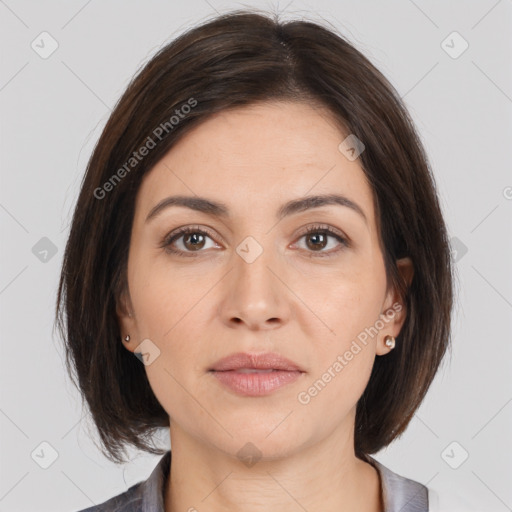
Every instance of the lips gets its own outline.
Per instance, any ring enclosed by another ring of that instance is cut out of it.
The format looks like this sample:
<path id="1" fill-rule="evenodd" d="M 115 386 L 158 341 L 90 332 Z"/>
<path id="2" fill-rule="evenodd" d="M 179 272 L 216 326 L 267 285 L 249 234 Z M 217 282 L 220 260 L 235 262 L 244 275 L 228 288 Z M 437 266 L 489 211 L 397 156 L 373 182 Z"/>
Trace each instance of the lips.
<path id="1" fill-rule="evenodd" d="M 272 371 L 282 371 L 305 372 L 296 363 L 276 353 L 253 354 L 249 353 L 235 353 L 216 362 L 209 370 L 218 372 L 227 371 L 239 371 L 239 373 L 269 373 Z"/>
<path id="2" fill-rule="evenodd" d="M 213 377 L 232 392 L 242 397 L 262 397 L 273 393 L 286 386 L 298 381 L 306 373 L 296 363 L 276 353 L 257 354 L 243 353 L 236 353 L 217 361 L 209 371 Z"/>

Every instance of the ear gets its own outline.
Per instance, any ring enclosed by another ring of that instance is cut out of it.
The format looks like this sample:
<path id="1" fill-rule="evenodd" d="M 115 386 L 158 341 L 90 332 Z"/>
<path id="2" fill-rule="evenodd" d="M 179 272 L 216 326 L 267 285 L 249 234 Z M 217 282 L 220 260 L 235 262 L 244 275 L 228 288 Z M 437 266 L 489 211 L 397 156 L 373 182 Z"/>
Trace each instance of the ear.
<path id="1" fill-rule="evenodd" d="M 376 355 L 384 355 L 390 352 L 392 349 L 386 346 L 384 342 L 386 335 L 390 335 L 396 338 L 399 334 L 407 316 L 407 309 L 404 299 L 399 290 L 394 287 L 387 294 L 382 313 L 388 318 L 384 328 L 379 332 L 379 336 L 377 342 Z M 413 278 L 414 272 L 414 267 L 412 261 L 408 256 L 397 261 L 397 268 L 400 275 L 405 284 L 409 288 Z"/>
<path id="2" fill-rule="evenodd" d="M 138 336 L 137 327 L 128 290 L 125 287 L 116 300 L 116 315 L 117 317 L 121 335 L 121 343 L 130 351 L 133 353 L 138 344 Z M 125 338 L 128 334 L 130 336 L 130 340 L 126 342 Z"/>

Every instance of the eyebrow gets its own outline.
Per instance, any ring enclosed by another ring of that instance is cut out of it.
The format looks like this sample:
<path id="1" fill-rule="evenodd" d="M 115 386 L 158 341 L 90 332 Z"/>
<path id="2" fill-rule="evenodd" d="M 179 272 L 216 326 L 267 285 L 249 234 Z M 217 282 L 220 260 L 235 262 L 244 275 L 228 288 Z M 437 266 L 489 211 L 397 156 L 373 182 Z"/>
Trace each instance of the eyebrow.
<path id="1" fill-rule="evenodd" d="M 291 200 L 280 207 L 275 217 L 280 220 L 288 216 L 308 210 L 325 206 L 336 205 L 347 207 L 359 214 L 367 225 L 368 223 L 365 213 L 359 205 L 350 199 L 342 195 L 336 194 L 320 195 L 306 196 L 302 198 Z M 149 222 L 165 209 L 172 206 L 184 207 L 216 217 L 226 219 L 230 217 L 229 209 L 226 204 L 212 200 L 200 197 L 182 196 L 170 196 L 162 200 L 155 206 L 151 210 L 147 216 L 145 222 Z"/>

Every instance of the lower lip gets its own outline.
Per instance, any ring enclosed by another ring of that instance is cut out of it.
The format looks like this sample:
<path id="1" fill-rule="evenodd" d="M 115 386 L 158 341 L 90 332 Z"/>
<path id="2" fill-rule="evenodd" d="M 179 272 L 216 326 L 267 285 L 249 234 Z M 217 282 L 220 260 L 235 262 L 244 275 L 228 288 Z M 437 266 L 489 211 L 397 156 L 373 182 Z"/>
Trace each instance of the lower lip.
<path id="1" fill-rule="evenodd" d="M 246 396 L 262 396 L 267 395 L 295 381 L 301 376 L 303 372 L 297 371 L 287 371 L 281 370 L 264 373 L 241 373 L 234 370 L 228 371 L 212 371 L 213 375 L 223 384 L 238 394 Z"/>

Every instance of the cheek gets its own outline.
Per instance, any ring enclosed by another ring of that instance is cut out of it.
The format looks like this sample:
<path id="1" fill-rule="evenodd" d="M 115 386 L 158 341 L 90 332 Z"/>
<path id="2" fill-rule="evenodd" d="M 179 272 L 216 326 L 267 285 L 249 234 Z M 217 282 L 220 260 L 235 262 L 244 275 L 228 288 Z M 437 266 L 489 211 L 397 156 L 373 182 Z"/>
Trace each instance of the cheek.
<path id="1" fill-rule="evenodd" d="M 378 329 L 382 303 L 384 298 L 385 282 L 379 273 L 368 271 L 345 274 L 337 279 L 332 278 L 320 281 L 322 294 L 315 292 L 314 301 L 307 303 L 327 327 L 327 331 L 316 319 L 309 324 L 310 335 L 315 347 L 315 379 L 319 379 L 318 386 L 321 390 L 323 385 L 331 390 L 324 394 L 326 400 L 335 399 L 338 392 L 350 401 L 357 400 L 367 384 L 375 359 L 375 349 L 378 336 Z"/>
<path id="2" fill-rule="evenodd" d="M 340 316 L 336 327 L 339 332 L 329 342 L 325 340 L 316 344 L 316 363 L 308 381 L 297 397 L 299 403 L 308 406 L 304 409 L 312 414 L 316 411 L 320 415 L 329 410 L 330 421 L 336 423 L 341 421 L 357 403 L 368 383 L 375 359 L 375 338 L 368 336 L 362 341 L 363 337 L 357 335 L 360 331 L 357 319 L 347 317 L 345 324 Z M 357 333 L 353 337 L 350 333 Z"/>
<path id="3" fill-rule="evenodd" d="M 205 364 L 204 347 L 201 351 L 201 341 L 204 337 L 204 327 L 198 326 L 192 322 L 188 322 L 186 317 L 179 321 L 184 316 L 175 317 L 163 311 L 159 317 L 158 310 L 154 309 L 147 312 L 148 329 L 155 334 L 150 337 L 158 348 L 159 354 L 152 364 L 145 367 L 147 377 L 154 394 L 159 402 L 170 417 L 185 419 L 187 415 L 198 414 L 196 401 L 192 397 L 198 396 L 197 387 L 198 383 L 205 375 Z"/>
<path id="4" fill-rule="evenodd" d="M 161 340 L 172 334 L 176 326 L 185 319 L 188 313 L 204 294 L 202 290 L 201 282 L 198 278 L 192 279 L 170 265 L 161 259 L 153 259 L 133 258 L 133 269 L 130 279 L 130 292 L 140 335 L 152 339 Z"/>
<path id="5" fill-rule="evenodd" d="M 302 275 L 293 286 L 297 293 L 311 310 L 313 319 L 311 325 L 315 327 L 318 336 L 318 328 L 322 329 L 322 335 L 328 334 L 328 339 L 332 340 L 326 346 L 336 346 L 340 349 L 366 329 L 374 325 L 380 314 L 385 294 L 385 280 L 379 272 L 379 268 L 371 265 L 365 266 L 360 265 L 359 269 L 353 266 L 348 270 L 318 273 L 314 276 Z M 314 331 L 310 331 L 311 337 L 315 338 Z M 323 326 L 318 324 L 318 319 L 322 320 Z"/>
<path id="6" fill-rule="evenodd" d="M 188 411 L 190 398 L 183 389 L 192 390 L 193 383 L 191 375 L 198 372 L 202 361 L 200 348 L 201 330 L 204 338 L 205 326 L 196 321 L 201 310 L 200 294 L 195 292 L 196 288 L 183 285 L 182 280 L 174 278 L 170 272 L 165 273 L 157 272 L 153 266 L 151 271 L 138 272 L 133 277 L 131 290 L 133 307 L 136 313 L 137 329 L 140 340 L 150 339 L 152 349 L 157 356 L 151 364 L 145 367 L 148 379 L 155 396 L 169 415 L 183 408 Z"/>

